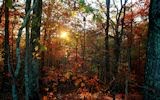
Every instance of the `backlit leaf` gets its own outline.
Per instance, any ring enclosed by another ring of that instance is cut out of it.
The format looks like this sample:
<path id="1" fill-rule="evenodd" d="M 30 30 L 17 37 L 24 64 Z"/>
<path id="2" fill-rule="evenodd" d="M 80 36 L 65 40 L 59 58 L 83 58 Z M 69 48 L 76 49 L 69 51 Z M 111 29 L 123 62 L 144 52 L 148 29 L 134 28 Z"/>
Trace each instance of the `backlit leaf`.
<path id="1" fill-rule="evenodd" d="M 43 45 L 40 46 L 40 51 L 47 51 L 47 47 Z"/>
<path id="2" fill-rule="evenodd" d="M 40 47 L 36 46 L 35 49 L 35 51 L 38 51 L 38 48 Z"/>

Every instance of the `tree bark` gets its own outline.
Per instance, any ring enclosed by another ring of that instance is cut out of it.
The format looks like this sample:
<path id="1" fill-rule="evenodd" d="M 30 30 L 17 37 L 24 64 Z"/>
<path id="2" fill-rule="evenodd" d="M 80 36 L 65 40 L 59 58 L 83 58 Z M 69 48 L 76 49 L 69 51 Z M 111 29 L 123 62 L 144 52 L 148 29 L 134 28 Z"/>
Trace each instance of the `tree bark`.
<path id="1" fill-rule="evenodd" d="M 39 72 L 40 62 L 38 58 L 34 55 L 32 55 L 34 53 L 39 53 L 36 51 L 35 50 L 36 47 L 41 48 L 39 47 L 40 33 L 41 22 L 42 8 L 42 0 L 34 0 L 34 3 L 37 3 L 35 8 L 33 10 L 32 24 L 31 31 L 31 42 L 30 40 L 31 48 L 32 56 L 31 57 L 32 61 L 31 62 L 31 68 L 32 66 L 30 73 L 30 82 L 31 80 L 30 84 L 31 94 L 32 94 L 30 98 L 34 100 L 34 99 L 38 100 L 40 99 L 39 94 Z"/>
<path id="2" fill-rule="evenodd" d="M 133 14 L 132 5 L 131 8 L 131 15 L 132 13 L 131 18 L 131 23 L 130 21 L 131 24 L 130 29 L 130 33 L 128 33 L 127 41 L 128 45 L 127 52 L 128 58 L 127 56 L 128 60 L 127 58 L 128 66 L 128 68 L 126 69 L 128 69 L 126 73 L 125 87 L 125 97 L 126 95 L 125 99 L 127 100 L 127 99 L 129 92 L 128 87 L 129 89 L 129 79 L 131 68 L 131 63 L 132 57 L 131 53 L 132 49 L 132 41 L 133 27 Z M 132 0 L 131 0 L 131 4 L 132 4 Z"/>
<path id="3" fill-rule="evenodd" d="M 145 71 L 145 86 L 148 88 L 144 90 L 145 92 L 145 100 L 160 100 L 160 5 L 160 0 L 152 0 L 150 1 L 149 18 L 149 32 L 148 36 L 147 51 L 147 59 Z"/>
<path id="4" fill-rule="evenodd" d="M 9 46 L 9 8 L 7 6 L 7 0 L 5 0 L 5 30 L 4 45 L 4 64 L 3 75 L 2 90 L 4 92 L 9 92 L 11 87 L 11 85 L 9 81 L 10 79 L 8 75 L 9 75 L 8 66 L 9 68 L 8 63 L 9 49 L 8 50 Z"/>
<path id="5" fill-rule="evenodd" d="M 105 44 L 105 50 L 104 55 L 105 53 L 105 60 L 104 58 L 105 63 L 104 66 L 98 67 L 98 73 L 100 81 L 105 83 L 106 84 L 107 82 L 108 84 L 111 79 L 110 77 L 112 77 L 111 74 L 110 64 L 110 60 L 108 59 L 110 59 L 109 54 L 109 33 L 108 35 L 109 31 L 109 27 L 110 13 L 110 0 L 106 0 L 106 9 L 107 7 L 106 16 L 107 19 L 106 20 L 105 26 L 106 24 L 105 31 L 105 41 L 104 39 L 105 43 L 104 46 Z"/>
<path id="6" fill-rule="evenodd" d="M 109 83 L 111 79 L 112 76 L 111 75 L 110 61 L 109 50 L 109 27 L 110 13 L 110 0 L 106 0 L 107 11 L 106 15 L 107 19 L 106 21 L 105 36 L 105 63 L 104 72 L 105 80 L 104 78 L 105 83 Z"/>
<path id="7" fill-rule="evenodd" d="M 25 87 L 25 100 L 29 100 L 30 91 L 29 86 L 29 69 L 30 71 L 29 66 L 30 62 L 29 55 L 30 51 L 29 46 L 30 48 L 30 42 L 29 41 L 30 39 L 29 34 L 30 36 L 29 32 L 29 28 L 30 30 L 29 25 L 29 19 L 26 23 L 26 43 L 25 58 L 25 62 L 24 75 L 24 79 L 25 83 L 24 81 Z M 26 0 L 26 7 L 25 9 L 26 15 L 30 9 L 31 1 L 32 0 Z M 30 18 L 31 17 L 27 18 L 30 19 Z"/>

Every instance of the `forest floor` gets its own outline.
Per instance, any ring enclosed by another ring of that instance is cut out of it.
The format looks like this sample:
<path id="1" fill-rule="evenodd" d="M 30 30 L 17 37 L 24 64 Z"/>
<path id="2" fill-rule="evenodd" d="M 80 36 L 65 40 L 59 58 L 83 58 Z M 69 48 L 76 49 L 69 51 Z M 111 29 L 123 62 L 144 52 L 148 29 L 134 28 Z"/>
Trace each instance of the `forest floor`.
<path id="1" fill-rule="evenodd" d="M 83 70 L 76 71 L 72 69 L 73 70 L 64 69 L 66 68 L 62 68 L 56 69 L 48 68 L 42 70 L 42 73 L 47 73 L 44 71 L 48 71 L 47 74 L 43 75 L 45 74 L 42 75 L 41 84 L 43 86 L 41 90 L 41 92 L 43 95 L 43 100 L 113 100 L 113 95 L 114 95 L 112 91 L 113 88 L 109 88 L 112 87 L 114 87 L 106 84 L 103 84 L 103 82 L 100 82 L 97 76 L 98 76 L 96 73 L 87 71 L 87 69 Z M 127 98 L 127 100 L 143 100 L 143 98 L 141 94 L 134 92 L 136 93 L 129 94 Z M 121 92 L 116 92 L 115 95 L 116 100 L 124 100 L 125 95 Z"/>
<path id="2" fill-rule="evenodd" d="M 43 74 L 41 75 L 40 84 L 40 91 L 42 100 L 113 100 L 113 95 L 112 88 L 110 88 L 110 86 L 99 81 L 97 73 L 91 72 L 86 70 L 88 69 L 76 71 L 73 69 L 59 68 L 43 67 L 45 68 L 41 70 Z M 130 93 L 126 100 L 143 100 L 142 95 L 141 95 L 138 93 L 132 93 L 131 95 Z M 11 95 L 9 92 L 8 94 L 0 93 L 0 100 L 13 100 L 11 99 Z M 123 92 L 118 92 L 116 93 L 115 94 L 115 100 L 124 100 L 125 95 L 124 94 Z M 22 93 L 20 94 L 19 93 L 20 100 L 23 100 L 24 96 L 20 96 L 24 94 Z M 20 91 L 23 92 L 23 91 L 24 90 L 22 86 Z"/>

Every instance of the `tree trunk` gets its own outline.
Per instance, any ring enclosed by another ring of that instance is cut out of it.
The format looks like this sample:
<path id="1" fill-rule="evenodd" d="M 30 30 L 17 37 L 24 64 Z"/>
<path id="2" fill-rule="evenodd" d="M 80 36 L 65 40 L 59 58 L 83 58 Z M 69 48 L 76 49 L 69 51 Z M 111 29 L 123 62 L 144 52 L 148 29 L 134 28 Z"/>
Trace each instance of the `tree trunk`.
<path id="1" fill-rule="evenodd" d="M 127 56 L 128 60 L 127 58 L 128 66 L 126 74 L 125 87 L 125 100 L 127 100 L 128 95 L 129 93 L 129 89 L 128 91 L 129 87 L 129 80 L 131 69 L 131 63 L 132 57 L 131 59 L 132 54 L 131 56 L 132 45 L 132 41 L 133 27 L 133 11 L 131 6 L 131 15 L 132 13 L 131 18 L 131 23 L 130 21 L 131 24 L 130 29 L 130 33 L 128 33 L 127 41 L 128 45 L 127 52 L 128 58 Z M 132 0 L 131 0 L 131 4 L 132 4 Z"/>
<path id="2" fill-rule="evenodd" d="M 112 78 L 111 74 L 113 74 L 111 72 L 110 63 L 109 48 L 109 27 L 110 13 L 110 0 L 106 0 L 107 11 L 106 16 L 107 18 L 106 22 L 105 35 L 105 65 L 104 69 L 105 77 L 105 82 L 108 83 L 111 81 L 111 76 Z"/>
<path id="3" fill-rule="evenodd" d="M 110 62 L 109 58 L 110 60 L 109 53 L 109 34 L 108 36 L 109 30 L 109 23 L 110 17 L 109 19 L 110 15 L 110 0 L 106 0 L 106 4 L 107 10 L 106 14 L 107 20 L 106 21 L 105 36 L 105 65 L 102 67 L 97 68 L 99 69 L 99 77 L 101 81 L 105 83 L 109 83 L 109 81 L 110 81 L 112 76 L 111 75 Z"/>
<path id="4" fill-rule="evenodd" d="M 38 48 L 37 52 L 35 48 L 37 47 L 39 48 L 40 33 L 41 22 L 42 8 L 42 0 L 34 0 L 34 3 L 37 3 L 36 7 L 33 10 L 32 24 L 31 33 L 31 42 L 30 40 L 32 56 L 31 59 L 32 59 L 31 66 L 32 67 L 30 73 L 30 79 L 31 83 L 30 81 L 31 96 L 30 98 L 34 100 L 36 99 L 37 100 L 41 99 L 39 97 L 39 70 L 40 64 L 39 66 L 40 62 L 39 59 L 35 56 L 37 55 L 32 55 L 33 53 L 39 53 L 38 50 L 39 50 Z"/>
<path id="5" fill-rule="evenodd" d="M 25 100 L 29 100 L 30 91 L 29 86 L 29 69 L 30 71 L 29 66 L 30 62 L 29 55 L 30 50 L 29 49 L 30 45 L 29 40 L 30 40 L 29 35 L 29 19 L 28 22 L 26 24 L 26 43 L 25 58 L 25 62 L 24 75 L 24 79 L 25 83 L 24 81 L 25 87 Z M 31 1 L 32 0 L 26 0 L 26 7 L 25 9 L 26 15 L 30 9 Z M 30 17 L 29 18 L 30 20 Z"/>
<path id="6" fill-rule="evenodd" d="M 82 52 L 83 52 L 82 55 L 83 63 L 82 64 L 82 68 L 85 68 L 86 66 L 85 62 L 86 63 L 85 59 L 86 61 L 85 57 L 86 59 L 85 55 L 86 57 L 86 28 L 85 30 L 86 26 L 86 17 L 84 15 L 83 19 L 84 25 L 84 30 L 83 28 L 84 32 L 83 35 L 83 39 Z"/>
<path id="7" fill-rule="evenodd" d="M 117 26 L 116 24 L 115 35 L 116 33 L 114 40 L 114 47 L 115 45 L 114 50 L 114 60 L 113 69 L 113 73 L 114 75 L 112 76 L 117 77 L 118 69 L 120 61 L 121 52 L 121 48 L 122 38 L 124 34 L 124 29 L 125 21 L 124 23 L 125 19 L 126 9 L 126 4 L 128 0 L 125 0 L 124 4 L 122 4 L 122 1 L 124 0 L 121 0 L 121 8 L 117 16 L 116 22 Z M 119 27 L 121 24 L 121 29 Z M 122 15 L 122 19 L 121 17 Z M 120 31 L 118 30 L 120 29 Z"/>
<path id="8" fill-rule="evenodd" d="M 118 38 L 119 31 L 118 34 L 116 32 L 117 36 L 115 37 L 114 44 L 114 62 L 112 70 L 114 78 L 115 76 L 116 78 L 118 71 L 119 62 L 120 54 L 120 49 L 121 45 L 120 41 L 121 43 L 119 36 Z"/>
<path id="9" fill-rule="evenodd" d="M 8 75 L 9 75 L 8 66 L 9 68 L 8 63 L 9 49 L 8 50 L 9 44 L 9 8 L 7 6 L 7 0 L 5 0 L 5 30 L 4 45 L 4 65 L 3 76 L 2 91 L 5 92 L 9 92 L 11 87 L 11 85 L 9 81 L 10 79 Z"/>
<path id="10" fill-rule="evenodd" d="M 147 53 L 147 59 L 145 71 L 145 84 L 147 88 L 146 90 L 145 88 L 145 100 L 160 100 L 160 5 L 160 0 L 151 0 L 149 14 L 149 32 L 148 36 Z"/>

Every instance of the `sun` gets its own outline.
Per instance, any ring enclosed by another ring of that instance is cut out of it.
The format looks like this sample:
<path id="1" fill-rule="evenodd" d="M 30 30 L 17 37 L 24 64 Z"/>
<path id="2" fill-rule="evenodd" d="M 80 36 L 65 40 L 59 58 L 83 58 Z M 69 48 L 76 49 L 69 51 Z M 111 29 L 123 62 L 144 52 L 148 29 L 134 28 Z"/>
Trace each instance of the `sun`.
<path id="1" fill-rule="evenodd" d="M 68 32 L 61 32 L 60 37 L 60 38 L 65 39 L 69 38 L 68 37 Z"/>

